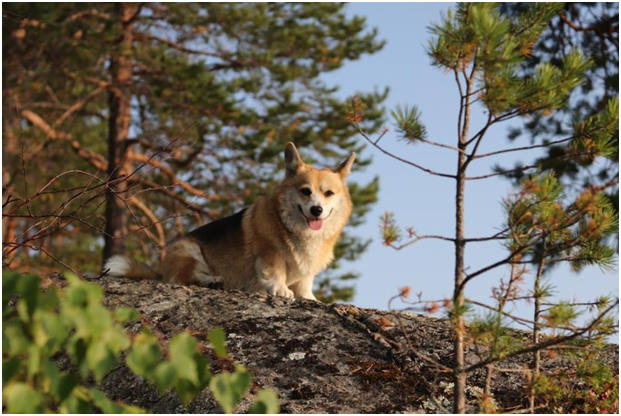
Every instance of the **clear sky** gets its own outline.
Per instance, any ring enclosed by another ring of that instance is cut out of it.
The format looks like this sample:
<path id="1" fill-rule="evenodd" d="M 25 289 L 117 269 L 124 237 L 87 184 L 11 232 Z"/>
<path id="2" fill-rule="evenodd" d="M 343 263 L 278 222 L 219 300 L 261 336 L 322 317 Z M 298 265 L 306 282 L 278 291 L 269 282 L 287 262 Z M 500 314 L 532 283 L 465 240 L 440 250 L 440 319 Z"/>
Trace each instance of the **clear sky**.
<path id="1" fill-rule="evenodd" d="M 399 224 L 404 227 L 414 226 L 419 234 L 454 235 L 454 180 L 432 176 L 391 159 L 368 145 L 364 155 L 373 155 L 373 163 L 362 173 L 353 174 L 353 180 L 364 182 L 378 175 L 380 179 L 379 201 L 368 215 L 366 223 L 355 229 L 355 233 L 365 238 L 373 238 L 373 242 L 359 261 L 351 264 L 351 268 L 361 273 L 353 303 L 359 306 L 386 309 L 389 298 L 397 293 L 400 287 L 409 285 L 414 293 L 422 291 L 425 299 L 451 298 L 453 284 L 454 248 L 451 242 L 424 240 L 398 252 L 382 245 L 379 230 L 379 217 L 387 210 L 393 211 Z M 422 119 L 427 128 L 429 139 L 448 144 L 455 144 L 457 115 L 459 98 L 453 77 L 431 67 L 425 48 L 429 35 L 427 28 L 432 21 L 439 21 L 441 12 L 449 8 L 449 3 L 352 3 L 347 6 L 348 13 L 365 16 L 369 26 L 378 28 L 380 38 L 387 40 L 387 45 L 379 52 L 348 64 L 323 78 L 329 85 L 339 85 L 342 98 L 355 95 L 356 91 L 368 91 L 388 85 L 391 93 L 385 104 L 388 110 L 399 104 L 416 104 L 422 112 Z M 501 199 L 511 194 L 512 186 L 507 180 L 493 178 L 481 181 L 468 181 L 466 188 L 466 237 L 479 237 L 492 235 L 499 230 L 503 222 Z M 556 286 L 558 299 L 576 299 L 587 301 L 608 293 L 619 294 L 618 271 L 604 272 L 595 266 L 576 274 L 563 265 L 548 273 L 547 279 Z M 452 150 L 440 149 L 423 144 L 409 145 L 399 140 L 389 119 L 386 124 L 391 130 L 380 142 L 386 149 L 438 171 L 454 174 L 457 157 Z M 466 252 L 466 267 L 473 271 L 507 256 L 506 251 L 497 243 L 469 243 Z M 490 301 L 491 288 L 509 273 L 506 267 L 475 278 L 466 291 L 466 296 L 483 301 Z M 534 150 L 488 161 L 474 161 L 469 174 L 489 174 L 492 164 L 501 163 L 511 167 L 518 157 L 525 161 L 533 160 L 538 154 Z M 505 147 L 508 124 L 502 124 L 490 130 L 481 146 L 480 153 Z M 485 119 L 482 110 L 474 114 L 472 131 L 476 132 Z M 528 139 L 524 138 L 512 145 L 528 144 Z"/>

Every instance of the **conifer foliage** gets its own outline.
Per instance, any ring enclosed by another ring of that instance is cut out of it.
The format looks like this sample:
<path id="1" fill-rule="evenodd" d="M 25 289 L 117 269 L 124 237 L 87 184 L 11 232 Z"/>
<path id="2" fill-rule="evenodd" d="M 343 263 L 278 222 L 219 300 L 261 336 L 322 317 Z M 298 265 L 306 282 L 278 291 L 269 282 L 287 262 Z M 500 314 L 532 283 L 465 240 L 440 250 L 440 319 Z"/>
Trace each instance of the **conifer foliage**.
<path id="1" fill-rule="evenodd" d="M 563 5 L 559 13 L 551 19 L 548 25 L 532 48 L 532 58 L 522 63 L 523 73 L 532 73 L 541 60 L 549 61 L 553 65 L 559 67 L 573 49 L 577 48 L 590 57 L 592 64 L 584 74 L 584 82 L 577 88 L 572 91 L 570 98 L 564 107 L 550 116 L 535 114 L 525 120 L 522 128 L 513 128 L 508 138 L 514 140 L 527 136 L 533 143 L 545 144 L 568 136 L 571 131 L 574 121 L 596 114 L 608 105 L 609 98 L 619 95 L 619 9 L 617 4 L 605 2 L 568 2 Z M 604 191 L 618 211 L 618 133 L 618 125 L 610 134 L 609 140 L 612 151 L 603 159 L 586 158 L 559 160 L 558 156 L 564 152 L 567 143 L 560 142 L 546 148 L 546 154 L 535 161 L 544 168 L 553 170 L 562 182 L 570 186 L 596 186 Z M 500 10 L 504 15 L 512 16 L 527 7 L 525 3 L 503 3 Z M 514 180 L 520 181 L 520 170 L 506 175 Z M 614 245 L 613 240 L 609 239 L 609 244 Z"/>

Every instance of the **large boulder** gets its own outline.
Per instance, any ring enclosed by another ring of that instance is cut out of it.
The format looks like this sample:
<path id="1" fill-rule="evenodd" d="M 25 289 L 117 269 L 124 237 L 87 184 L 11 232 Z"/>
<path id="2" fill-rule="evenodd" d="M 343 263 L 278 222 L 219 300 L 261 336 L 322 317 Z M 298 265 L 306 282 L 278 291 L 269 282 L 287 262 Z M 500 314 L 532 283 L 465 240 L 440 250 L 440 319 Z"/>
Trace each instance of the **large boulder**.
<path id="1" fill-rule="evenodd" d="M 188 331 L 203 342 L 206 333 L 217 327 L 223 328 L 227 335 L 227 347 L 233 359 L 245 365 L 254 376 L 255 388 L 266 387 L 277 392 L 282 413 L 364 413 L 437 412 L 440 405 L 450 406 L 450 376 L 415 354 L 412 349 L 450 367 L 452 359 L 452 334 L 450 324 L 445 320 L 421 315 L 365 309 L 343 304 L 326 305 L 315 301 L 264 296 L 239 292 L 180 286 L 150 281 L 134 281 L 104 277 L 96 280 L 105 290 L 105 302 L 108 307 L 131 306 L 142 315 L 143 321 L 129 326 L 128 331 L 139 332 L 144 323 L 164 342 L 181 331 Z M 157 390 L 122 366 L 118 366 L 103 380 L 102 389 L 113 399 L 140 406 L 154 413 L 221 413 L 220 409 L 207 389 L 185 408 L 173 392 L 160 396 Z M 516 408 L 527 404 L 524 371 L 503 371 L 493 373 L 493 392 L 496 400 L 504 406 Z M 562 354 L 543 354 L 542 371 L 549 372 L 570 367 L 574 364 L 571 358 Z M 485 382 L 484 370 L 479 370 L 468 377 L 469 411 L 476 411 L 476 397 Z M 527 367 L 532 358 L 524 356 L 510 359 L 498 366 L 504 369 L 520 370 Z M 614 348 L 603 353 L 603 357 L 618 375 L 618 349 Z M 202 343 L 215 372 L 227 365 L 216 358 L 207 343 Z M 482 351 L 469 345 L 466 356 L 468 363 L 477 362 Z M 251 400 L 245 400 L 239 405 L 238 412 L 246 412 Z M 443 396 L 446 400 L 431 400 L 432 391 L 435 397 Z M 517 336 L 529 336 L 516 331 Z"/>

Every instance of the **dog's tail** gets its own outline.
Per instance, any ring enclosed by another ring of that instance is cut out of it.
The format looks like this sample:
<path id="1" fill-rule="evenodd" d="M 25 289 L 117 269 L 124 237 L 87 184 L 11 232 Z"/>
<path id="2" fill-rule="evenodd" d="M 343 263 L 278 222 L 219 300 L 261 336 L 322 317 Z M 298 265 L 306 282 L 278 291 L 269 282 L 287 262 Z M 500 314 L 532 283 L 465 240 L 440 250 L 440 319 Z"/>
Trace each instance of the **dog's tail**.
<path id="1" fill-rule="evenodd" d="M 162 280 L 162 275 L 144 264 L 124 256 L 118 255 L 114 255 L 107 260 L 103 269 L 107 275 L 115 277 L 123 277 L 138 280 Z"/>

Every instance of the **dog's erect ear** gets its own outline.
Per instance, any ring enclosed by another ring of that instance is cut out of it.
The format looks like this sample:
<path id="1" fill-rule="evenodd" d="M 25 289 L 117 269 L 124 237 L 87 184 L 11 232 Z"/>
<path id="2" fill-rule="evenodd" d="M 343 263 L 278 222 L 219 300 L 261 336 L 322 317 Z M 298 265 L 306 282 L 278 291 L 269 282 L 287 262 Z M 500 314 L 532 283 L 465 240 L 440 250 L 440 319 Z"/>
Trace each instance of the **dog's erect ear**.
<path id="1" fill-rule="evenodd" d="M 296 175 L 300 169 L 304 164 L 295 146 L 292 142 L 288 142 L 285 148 L 285 159 L 286 173 L 286 177 L 290 177 Z"/>
<path id="2" fill-rule="evenodd" d="M 334 170 L 335 172 L 340 174 L 342 178 L 346 178 L 351 172 L 351 167 L 355 159 L 355 152 L 352 152 L 348 159 L 343 162 L 337 167 Z"/>

